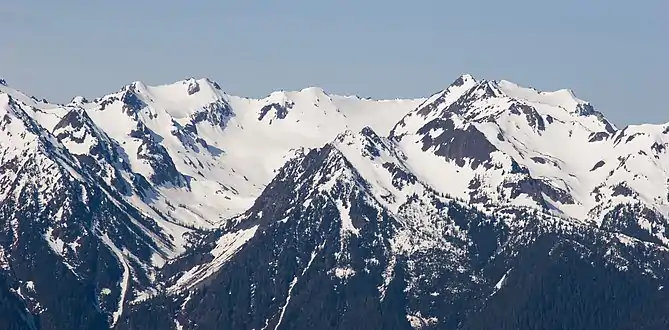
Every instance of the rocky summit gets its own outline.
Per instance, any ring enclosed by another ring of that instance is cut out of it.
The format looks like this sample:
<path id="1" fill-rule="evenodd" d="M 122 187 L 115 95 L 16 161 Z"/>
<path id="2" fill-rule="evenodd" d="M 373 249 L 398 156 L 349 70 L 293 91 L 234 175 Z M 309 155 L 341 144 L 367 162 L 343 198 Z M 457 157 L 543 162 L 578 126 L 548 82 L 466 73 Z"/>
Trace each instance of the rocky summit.
<path id="1" fill-rule="evenodd" d="M 76 97 L 67 105 L 49 103 L 12 88 L 11 81 L 0 83 L 0 329 L 60 330 L 64 329 L 177 330 L 200 329 L 669 329 L 669 124 L 616 127 L 590 103 L 576 97 L 570 89 L 544 92 L 507 81 L 493 81 L 462 75 L 445 89 L 422 99 L 380 100 L 331 94 L 316 86 L 297 91 L 277 91 L 261 99 L 233 96 L 208 78 L 192 78 L 166 85 L 150 86 L 138 81 L 96 99 Z"/>

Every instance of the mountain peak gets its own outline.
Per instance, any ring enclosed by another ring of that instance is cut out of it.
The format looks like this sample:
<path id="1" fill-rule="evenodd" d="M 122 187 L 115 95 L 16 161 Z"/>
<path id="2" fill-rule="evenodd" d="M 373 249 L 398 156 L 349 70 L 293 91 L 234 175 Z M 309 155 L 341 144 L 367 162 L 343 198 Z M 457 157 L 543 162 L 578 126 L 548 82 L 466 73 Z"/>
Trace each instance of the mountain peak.
<path id="1" fill-rule="evenodd" d="M 193 78 L 191 77 L 184 81 L 183 84 L 187 86 L 187 91 L 188 95 L 192 95 L 200 91 L 200 86 L 198 82 Z"/>
<path id="2" fill-rule="evenodd" d="M 75 96 L 70 102 L 68 105 L 75 106 L 80 106 L 89 102 L 85 97 L 81 96 Z"/>
<path id="3" fill-rule="evenodd" d="M 7 86 L 7 83 L 5 79 L 1 78 L 0 79 L 0 85 Z"/>
<path id="4" fill-rule="evenodd" d="M 322 87 L 310 86 L 300 90 L 301 93 L 308 93 L 316 95 L 325 94 L 327 94 Z"/>
<path id="5" fill-rule="evenodd" d="M 282 104 L 286 104 L 291 102 L 291 100 L 289 96 L 289 92 L 283 91 L 273 91 L 271 94 L 264 99 L 267 104 L 275 103 Z"/>
<path id="6" fill-rule="evenodd" d="M 452 86 L 462 86 L 469 82 L 476 82 L 476 79 L 470 74 L 465 73 L 458 77 L 451 85 Z"/>
<path id="7" fill-rule="evenodd" d="M 120 91 L 123 92 L 129 91 L 133 92 L 140 93 L 146 90 L 146 85 L 141 81 L 137 80 L 130 83 L 122 87 Z"/>
<path id="8" fill-rule="evenodd" d="M 311 87 L 304 88 L 298 91 L 289 91 L 281 90 L 272 92 L 271 94 L 264 99 L 266 104 L 278 104 L 285 105 L 295 103 L 297 100 L 306 98 L 309 101 L 317 102 L 325 99 L 329 100 L 330 96 L 320 87 L 311 86 Z"/>
<path id="9" fill-rule="evenodd" d="M 556 91 L 548 92 L 538 90 L 534 88 L 524 87 L 512 82 L 506 80 L 502 80 L 495 83 L 499 90 L 507 96 L 511 98 L 520 99 L 535 103 L 538 103 L 562 108 L 572 113 L 577 111 L 578 107 L 589 103 L 576 97 L 574 93 L 571 89 L 560 89 Z"/>
<path id="10" fill-rule="evenodd" d="M 330 95 L 321 88 L 320 87 L 310 86 L 311 87 L 304 88 L 299 91 L 298 94 L 302 96 L 306 96 L 309 99 L 316 103 L 321 102 L 325 100 L 331 100 Z"/>

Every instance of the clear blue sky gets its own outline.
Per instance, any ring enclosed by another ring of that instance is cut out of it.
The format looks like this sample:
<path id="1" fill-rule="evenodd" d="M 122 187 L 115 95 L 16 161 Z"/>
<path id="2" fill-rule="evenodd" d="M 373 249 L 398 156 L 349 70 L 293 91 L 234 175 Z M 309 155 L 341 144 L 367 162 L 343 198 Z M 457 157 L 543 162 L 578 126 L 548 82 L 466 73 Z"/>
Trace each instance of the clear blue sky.
<path id="1" fill-rule="evenodd" d="M 212 0 L 182 1 L 0 0 L 0 76 L 19 89 L 61 103 L 78 94 L 91 97 L 115 91 L 131 81 L 141 80 L 149 84 L 166 83 L 192 76 L 213 78 L 229 93 L 247 96 L 263 96 L 277 89 L 297 89 L 314 85 L 334 93 L 355 94 L 377 98 L 426 96 L 443 88 L 462 73 L 470 73 L 478 78 L 503 79 L 545 90 L 572 88 L 580 98 L 590 101 L 617 125 L 646 122 L 660 123 L 669 122 L 667 99 L 669 68 L 669 2 L 665 0 L 624 1 L 620 0 L 504 1 L 450 1 L 350 0 L 216 1 Z"/>

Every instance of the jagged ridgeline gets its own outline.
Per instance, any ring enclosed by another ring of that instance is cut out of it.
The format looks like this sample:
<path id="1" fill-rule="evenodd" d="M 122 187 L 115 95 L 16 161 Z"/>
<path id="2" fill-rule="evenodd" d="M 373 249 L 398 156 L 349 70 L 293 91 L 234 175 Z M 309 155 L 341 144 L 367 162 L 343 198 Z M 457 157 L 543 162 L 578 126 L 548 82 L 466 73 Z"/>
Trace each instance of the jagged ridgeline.
<path id="1" fill-rule="evenodd" d="M 568 90 L 542 92 L 505 81 L 477 80 L 464 74 L 444 90 L 425 98 L 409 100 L 380 100 L 334 95 L 314 87 L 293 92 L 279 91 L 259 100 L 233 96 L 209 79 L 191 79 L 154 87 L 136 81 L 117 92 L 94 99 L 75 97 L 68 105 L 56 104 L 19 92 L 2 80 L 0 89 L 0 329 L 668 329 L 669 215 L 669 125 L 639 125 L 618 129 L 589 103 L 581 100 Z"/>

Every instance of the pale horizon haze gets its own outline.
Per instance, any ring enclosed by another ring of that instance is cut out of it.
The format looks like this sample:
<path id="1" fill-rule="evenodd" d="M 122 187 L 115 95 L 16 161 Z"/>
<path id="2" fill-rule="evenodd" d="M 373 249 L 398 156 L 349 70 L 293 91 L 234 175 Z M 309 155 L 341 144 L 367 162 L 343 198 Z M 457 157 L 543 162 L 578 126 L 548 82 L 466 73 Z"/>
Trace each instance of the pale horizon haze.
<path id="1" fill-rule="evenodd" d="M 218 82 L 227 93 L 241 96 L 262 97 L 276 90 L 296 90 L 316 85 L 332 93 L 384 99 L 426 97 L 444 88 L 462 73 L 469 73 L 480 79 L 505 80 L 546 91 L 569 88 L 580 98 L 589 101 L 616 125 L 669 122 L 669 108 L 666 102 L 669 71 L 669 2 L 661 0 L 637 1 L 508 1 L 349 1 L 217 1 L 169 2 L 152 0 L 136 1 L 92 1 L 0 0 L 0 77 L 19 90 L 54 102 L 65 103 L 78 94 L 91 98 L 114 92 L 130 82 L 140 80 L 150 85 L 164 84 L 191 77 L 208 77 Z"/>

